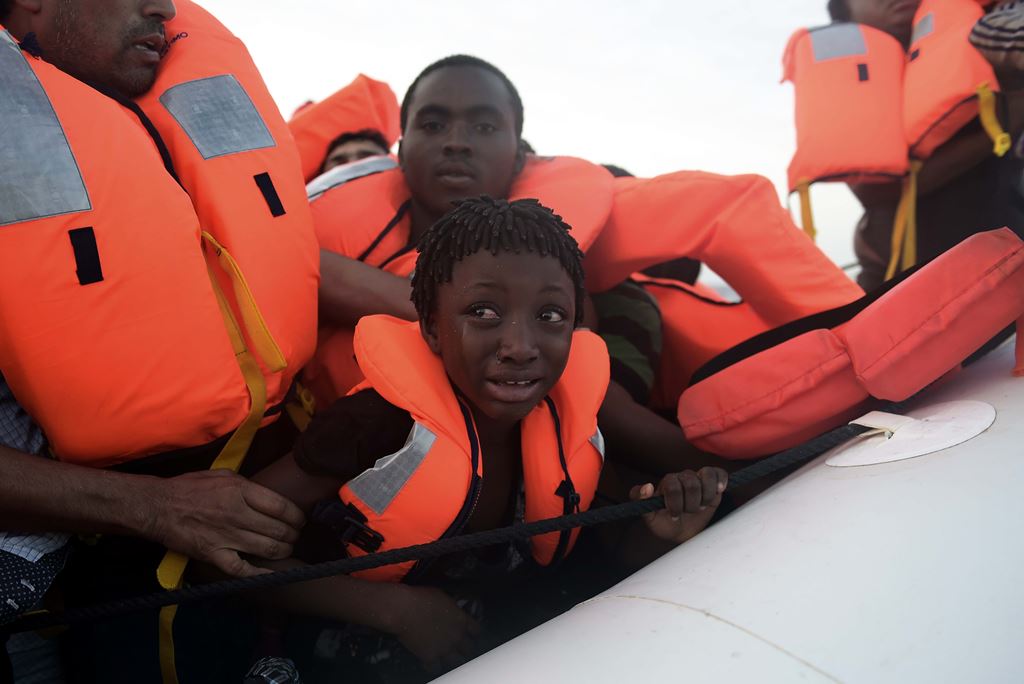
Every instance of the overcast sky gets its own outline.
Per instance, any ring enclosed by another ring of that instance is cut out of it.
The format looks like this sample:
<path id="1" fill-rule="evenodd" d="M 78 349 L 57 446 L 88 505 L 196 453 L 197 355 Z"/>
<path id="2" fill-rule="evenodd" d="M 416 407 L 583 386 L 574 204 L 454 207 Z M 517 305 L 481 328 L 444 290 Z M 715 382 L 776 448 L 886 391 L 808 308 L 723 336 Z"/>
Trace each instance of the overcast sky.
<path id="1" fill-rule="evenodd" d="M 422 67 L 447 54 L 469 53 L 491 61 L 506 72 L 519 89 L 525 104 L 525 136 L 541 154 L 570 154 L 601 163 L 616 163 L 643 177 L 687 168 L 734 174 L 752 172 L 768 176 L 784 196 L 786 169 L 794 147 L 791 85 L 780 85 L 781 56 L 789 35 L 798 27 L 826 24 L 825 0 L 626 0 L 516 0 L 512 2 L 471 2 L 464 0 L 297 0 L 200 0 L 246 43 L 285 116 L 306 99 L 322 99 L 362 72 L 390 83 L 400 98 Z M 860 209 L 842 185 L 817 187 L 813 194 L 822 247 L 838 262 L 851 260 L 850 235 Z"/>

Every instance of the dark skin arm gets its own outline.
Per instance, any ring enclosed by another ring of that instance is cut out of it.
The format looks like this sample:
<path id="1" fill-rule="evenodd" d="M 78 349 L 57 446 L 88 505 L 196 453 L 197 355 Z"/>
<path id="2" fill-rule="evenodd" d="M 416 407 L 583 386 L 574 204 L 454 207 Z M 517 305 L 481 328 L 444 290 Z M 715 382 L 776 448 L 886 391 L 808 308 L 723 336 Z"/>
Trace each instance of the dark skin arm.
<path id="1" fill-rule="evenodd" d="M 417 316 L 410 300 L 411 288 L 410 281 L 356 260 L 321 249 L 321 277 L 318 295 L 320 320 L 328 325 L 353 327 L 361 317 L 374 314 L 388 314 L 407 320 L 416 320 Z"/>
<path id="2" fill-rule="evenodd" d="M 192 558 L 207 562 L 231 576 L 246 576 L 262 572 L 239 555 L 244 554 L 270 559 L 288 558 L 305 518 L 299 509 L 287 499 L 228 471 L 203 471 L 166 479 L 124 473 L 63 463 L 0 447 L 0 528 L 21 532 L 64 532 L 116 534 L 146 538 Z"/>
<path id="3" fill-rule="evenodd" d="M 479 633 L 479 624 L 457 606 L 449 596 L 438 589 L 385 582 L 373 582 L 345 576 L 337 576 L 316 581 L 288 586 L 268 593 L 264 599 L 283 610 L 364 625 L 395 636 L 431 671 L 452 667 L 475 655 L 474 637 Z M 293 501 L 308 513 L 320 500 L 336 496 L 344 480 L 336 476 L 311 474 L 304 471 L 290 453 L 257 474 L 253 479 Z M 290 559 L 286 561 L 263 563 L 265 567 L 278 570 L 303 565 L 300 560 Z"/>
<path id="4" fill-rule="evenodd" d="M 611 458 L 621 461 L 632 468 L 659 475 L 678 471 L 682 469 L 697 469 L 710 465 L 725 467 L 728 463 L 702 452 L 688 443 L 680 427 L 636 402 L 622 386 L 612 381 L 598 415 L 598 422 L 605 438 L 608 452 Z"/>

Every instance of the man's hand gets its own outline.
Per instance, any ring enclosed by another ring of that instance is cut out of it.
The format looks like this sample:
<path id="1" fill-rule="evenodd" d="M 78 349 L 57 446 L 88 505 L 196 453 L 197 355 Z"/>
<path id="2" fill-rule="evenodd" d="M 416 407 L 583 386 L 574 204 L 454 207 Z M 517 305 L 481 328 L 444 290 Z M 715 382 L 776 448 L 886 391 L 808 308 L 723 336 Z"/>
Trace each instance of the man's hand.
<path id="1" fill-rule="evenodd" d="M 405 591 L 400 608 L 396 612 L 397 623 L 392 631 L 399 640 L 429 671 L 434 672 L 454 667 L 475 656 L 475 638 L 480 632 L 479 623 L 459 607 L 452 598 L 439 589 L 427 587 L 400 585 Z"/>
<path id="2" fill-rule="evenodd" d="M 682 543 L 699 533 L 709 522 L 720 502 L 728 481 L 728 474 L 720 468 L 704 467 L 697 472 L 687 471 L 666 475 L 656 488 L 650 483 L 631 488 L 630 497 L 634 500 L 648 499 L 656 495 L 665 496 L 666 508 L 645 515 L 644 520 L 651 533 L 660 539 L 678 544 Z"/>
<path id="3" fill-rule="evenodd" d="M 189 557 L 213 565 L 230 576 L 243 577 L 270 572 L 244 561 L 242 553 L 269 560 L 284 559 L 292 554 L 292 545 L 305 521 L 302 511 L 286 498 L 227 470 L 214 470 L 191 473 L 168 479 L 152 480 L 147 483 L 152 490 L 147 498 L 147 519 L 144 523 L 145 536 Z"/>

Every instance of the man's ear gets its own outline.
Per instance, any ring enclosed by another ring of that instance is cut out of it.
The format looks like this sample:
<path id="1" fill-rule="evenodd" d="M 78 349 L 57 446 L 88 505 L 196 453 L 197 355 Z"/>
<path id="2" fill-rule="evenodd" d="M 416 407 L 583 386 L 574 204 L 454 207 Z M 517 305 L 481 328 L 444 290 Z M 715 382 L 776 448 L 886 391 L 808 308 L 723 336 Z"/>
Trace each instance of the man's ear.
<path id="1" fill-rule="evenodd" d="M 526 160 L 526 147 L 523 140 L 520 140 L 517 146 L 514 171 L 514 176 L 518 176 L 525 166 Z"/>
<path id="2" fill-rule="evenodd" d="M 419 323 L 420 330 L 423 338 L 433 353 L 440 356 L 441 352 L 440 342 L 437 333 L 437 326 L 433 316 L 426 318 L 420 318 Z"/>
<path id="3" fill-rule="evenodd" d="M 404 157 L 403 148 L 404 138 L 400 138 L 398 142 L 397 159 L 400 168 L 404 169 Z"/>

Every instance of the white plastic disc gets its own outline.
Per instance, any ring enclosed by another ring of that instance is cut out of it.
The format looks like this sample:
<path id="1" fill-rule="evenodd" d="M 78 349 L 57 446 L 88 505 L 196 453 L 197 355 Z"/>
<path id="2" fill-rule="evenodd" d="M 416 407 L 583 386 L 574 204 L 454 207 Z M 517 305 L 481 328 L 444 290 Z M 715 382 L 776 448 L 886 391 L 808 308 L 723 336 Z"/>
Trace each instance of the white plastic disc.
<path id="1" fill-rule="evenodd" d="M 955 401 L 926 406 L 902 415 L 873 412 L 850 423 L 870 427 L 874 430 L 837 448 L 827 460 L 827 465 L 837 467 L 867 466 L 904 460 L 937 452 L 965 442 L 985 432 L 995 422 L 996 410 L 989 404 L 977 401 Z"/>

